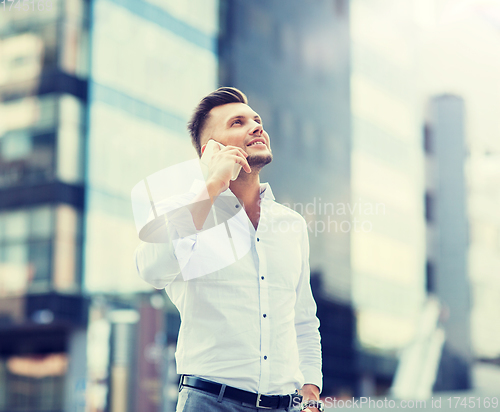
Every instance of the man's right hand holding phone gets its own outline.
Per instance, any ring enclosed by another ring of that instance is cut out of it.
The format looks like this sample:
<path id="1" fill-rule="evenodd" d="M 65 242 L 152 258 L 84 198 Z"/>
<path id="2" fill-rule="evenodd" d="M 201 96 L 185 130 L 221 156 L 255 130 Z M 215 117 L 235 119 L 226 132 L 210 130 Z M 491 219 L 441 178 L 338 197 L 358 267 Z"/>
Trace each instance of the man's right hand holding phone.
<path id="1" fill-rule="evenodd" d="M 208 171 L 206 175 L 206 184 L 207 192 L 203 192 L 197 195 L 190 206 L 190 210 L 196 230 L 201 230 L 205 221 L 216 198 L 223 192 L 228 189 L 231 179 L 236 177 L 235 166 L 238 165 L 237 169 L 243 168 L 245 172 L 250 173 L 251 169 L 246 159 L 248 155 L 244 150 L 235 146 L 225 146 L 211 139 L 207 144 L 202 147 L 202 153 L 201 162 Z M 206 196 L 208 192 L 209 200 Z"/>
<path id="2" fill-rule="evenodd" d="M 208 172 L 206 179 L 207 190 L 212 201 L 229 187 L 230 181 L 235 179 L 242 167 L 245 172 L 250 173 L 251 169 L 246 159 L 248 155 L 244 150 L 235 146 L 225 146 L 211 139 L 202 149 L 203 153 L 200 161 L 208 163 Z M 241 166 L 236 168 L 236 177 L 235 174 L 235 165 Z M 205 159 L 208 155 L 212 158 Z"/>

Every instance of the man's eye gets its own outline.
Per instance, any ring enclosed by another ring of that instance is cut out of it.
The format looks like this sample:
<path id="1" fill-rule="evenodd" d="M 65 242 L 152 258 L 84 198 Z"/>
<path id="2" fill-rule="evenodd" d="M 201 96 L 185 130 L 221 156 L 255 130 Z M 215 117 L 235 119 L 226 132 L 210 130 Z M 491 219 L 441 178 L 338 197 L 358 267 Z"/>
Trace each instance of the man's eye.
<path id="1" fill-rule="evenodd" d="M 237 124 L 241 124 L 241 120 L 236 120 L 231 124 L 233 125 L 239 123 Z"/>

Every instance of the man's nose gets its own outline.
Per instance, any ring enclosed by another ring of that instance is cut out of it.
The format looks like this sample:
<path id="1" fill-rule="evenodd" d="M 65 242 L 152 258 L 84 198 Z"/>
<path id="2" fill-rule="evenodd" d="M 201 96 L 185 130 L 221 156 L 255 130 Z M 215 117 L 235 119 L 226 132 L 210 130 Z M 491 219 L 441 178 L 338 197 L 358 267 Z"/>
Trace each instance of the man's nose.
<path id="1" fill-rule="evenodd" d="M 251 133 L 253 135 L 258 135 L 258 136 L 262 135 L 263 131 L 263 129 L 262 125 L 256 122 L 256 124 L 252 130 Z"/>

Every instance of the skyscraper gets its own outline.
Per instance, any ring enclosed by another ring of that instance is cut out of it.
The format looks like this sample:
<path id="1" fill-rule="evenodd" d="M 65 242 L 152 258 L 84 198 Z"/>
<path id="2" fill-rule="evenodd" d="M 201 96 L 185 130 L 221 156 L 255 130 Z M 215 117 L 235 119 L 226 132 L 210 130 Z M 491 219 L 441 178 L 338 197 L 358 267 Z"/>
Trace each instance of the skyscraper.
<path id="1" fill-rule="evenodd" d="M 427 291 L 437 296 L 441 304 L 444 316 L 443 323 L 446 339 L 442 354 L 440 368 L 435 386 L 436 390 L 454 390 L 469 389 L 471 385 L 470 370 L 472 361 L 470 327 L 470 291 L 467 258 L 469 245 L 468 232 L 467 199 L 465 173 L 466 145 L 465 140 L 465 111 L 463 98 L 452 95 L 443 95 L 432 98 L 429 107 L 429 120 L 425 132 L 425 147 L 427 158 L 427 169 L 428 181 L 425 199 L 428 238 L 426 273 Z"/>
<path id="2" fill-rule="evenodd" d="M 0 36 L 2 55 L 0 62 L 0 312 L 1 323 L 0 352 L 0 411 L 32 407 L 34 411 L 42 405 L 57 411 L 77 404 L 85 386 L 85 331 L 87 312 L 87 299 L 81 294 L 81 253 L 84 200 L 84 172 L 85 110 L 87 98 L 87 49 L 88 25 L 85 2 L 40 1 L 29 4 L 6 4 L 0 15 Z"/>
<path id="3" fill-rule="evenodd" d="M 353 303 L 357 317 L 357 336 L 359 355 L 359 367 L 363 376 L 360 393 L 366 396 L 385 393 L 391 383 L 397 363 L 397 352 L 410 343 L 415 335 L 418 317 L 426 297 L 425 280 L 424 160 L 421 138 L 422 109 L 419 105 L 419 83 L 417 42 L 419 31 L 412 3 L 389 0 L 364 1 L 352 0 L 351 5 L 351 31 L 352 61 L 351 65 L 352 125 L 352 201 L 363 205 L 362 209 L 356 209 L 355 217 L 370 223 L 353 232 L 351 238 L 352 285 Z"/>
<path id="4" fill-rule="evenodd" d="M 277 201 L 303 214 L 308 224 L 313 292 L 317 301 L 322 335 L 324 384 L 323 396 L 355 393 L 357 382 L 354 360 L 354 320 L 351 305 L 350 238 L 352 231 L 352 221 L 348 211 L 350 200 L 350 131 L 351 127 L 349 74 L 350 69 L 349 20 L 349 2 L 345 0 L 311 2 L 287 1 L 285 7 L 283 1 L 248 2 L 240 0 L 221 1 L 220 68 L 220 85 L 239 87 L 248 95 L 250 105 L 261 115 L 266 130 L 270 136 L 274 159 L 261 173 L 261 181 L 270 183 Z"/>
<path id="5" fill-rule="evenodd" d="M 151 173 L 194 156 L 185 128 L 190 111 L 202 96 L 215 88 L 217 83 L 217 58 L 218 2 L 214 0 L 169 1 L 83 0 L 34 0 L 27 11 L 10 4 L 0 15 L 0 37 L 2 53 L 0 60 L 0 335 L 0 411 L 31 406 L 33 411 L 43 406 L 52 410 L 83 410 L 86 390 L 87 297 L 150 290 L 137 276 L 132 257 L 138 241 L 130 204 L 130 191 L 136 183 Z M 127 309 L 136 301 L 119 298 L 93 302 L 91 314 L 92 336 L 117 336 L 135 329 L 134 311 L 109 314 L 98 308 Z M 106 388 L 90 386 L 96 410 L 106 405 Z M 89 368 L 100 369 L 95 360 L 107 361 L 106 348 L 89 341 L 91 348 L 100 348 Z M 120 361 L 135 346 L 112 348 L 111 355 Z M 20 393 L 27 381 L 30 386 L 27 393 Z M 143 335 L 154 340 L 156 331 Z M 123 402 L 117 392 L 113 402 Z"/>

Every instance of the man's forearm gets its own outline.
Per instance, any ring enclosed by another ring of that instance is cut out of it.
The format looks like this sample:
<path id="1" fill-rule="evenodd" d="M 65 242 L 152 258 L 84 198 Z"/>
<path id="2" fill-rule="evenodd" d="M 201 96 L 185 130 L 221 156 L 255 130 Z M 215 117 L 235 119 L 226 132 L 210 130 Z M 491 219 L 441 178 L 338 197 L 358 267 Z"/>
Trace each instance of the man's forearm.
<path id="1" fill-rule="evenodd" d="M 304 384 L 301 390 L 301 393 L 304 398 L 304 400 L 310 400 L 308 399 L 319 400 L 320 398 L 320 390 L 318 386 L 314 384 Z"/>
<path id="2" fill-rule="evenodd" d="M 191 205 L 188 207 L 193 219 L 193 222 L 197 230 L 201 230 L 205 222 L 213 204 L 215 200 L 221 192 L 221 188 L 223 187 L 223 182 L 211 181 L 206 183 L 206 190 L 199 192 L 193 200 Z"/>
<path id="3" fill-rule="evenodd" d="M 304 384 L 300 392 L 303 397 L 303 402 L 305 402 L 309 400 L 319 400 L 320 398 L 320 391 L 319 387 L 314 384 Z M 319 409 L 310 407 L 304 410 L 311 412 L 315 412 Z"/>

